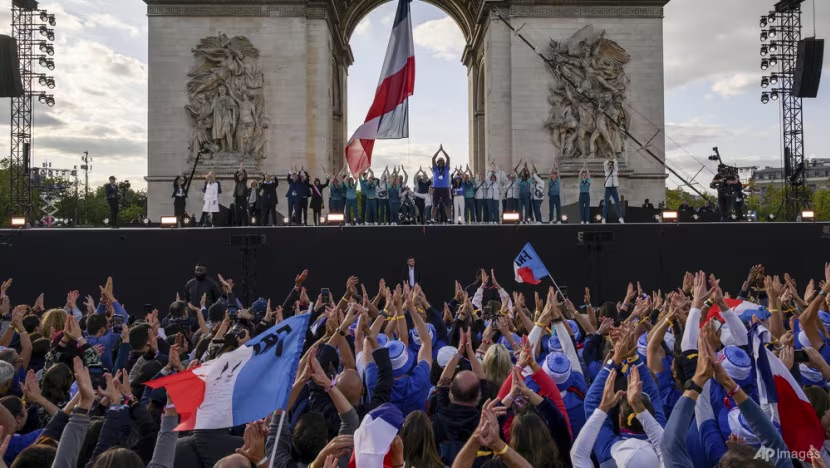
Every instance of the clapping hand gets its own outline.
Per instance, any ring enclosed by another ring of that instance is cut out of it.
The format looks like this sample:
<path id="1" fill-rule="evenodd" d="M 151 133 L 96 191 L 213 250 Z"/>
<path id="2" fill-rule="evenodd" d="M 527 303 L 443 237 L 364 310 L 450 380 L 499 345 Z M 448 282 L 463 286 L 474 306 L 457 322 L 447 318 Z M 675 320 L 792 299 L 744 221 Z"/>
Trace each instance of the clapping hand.
<path id="1" fill-rule="evenodd" d="M 617 372 L 616 369 L 611 369 L 605 383 L 602 398 L 598 408 L 607 413 L 617 405 L 620 400 L 626 393 L 622 391 L 615 391 L 614 389 Z"/>

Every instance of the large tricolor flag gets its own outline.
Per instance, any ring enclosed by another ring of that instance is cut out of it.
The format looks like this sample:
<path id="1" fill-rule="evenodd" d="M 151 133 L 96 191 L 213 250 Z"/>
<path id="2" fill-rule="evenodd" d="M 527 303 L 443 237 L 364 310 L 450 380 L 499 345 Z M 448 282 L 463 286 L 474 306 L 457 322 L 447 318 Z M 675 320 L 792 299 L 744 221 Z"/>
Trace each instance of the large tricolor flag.
<path id="1" fill-rule="evenodd" d="M 750 330 L 750 344 L 754 357 L 759 398 L 761 407 L 776 420 L 780 423 L 783 438 L 790 451 L 808 454 L 811 446 L 820 447 L 824 442 L 824 431 L 809 400 L 786 366 L 770 351 L 764 345 L 769 338 L 769 333 L 761 324 L 755 323 Z"/>
<path id="2" fill-rule="evenodd" d="M 408 117 L 408 97 L 414 94 L 415 70 L 414 45 L 409 2 L 412 0 L 399 0 L 398 6 L 379 82 L 373 103 L 368 112 L 364 124 L 357 129 L 346 145 L 346 160 L 353 175 L 357 176 L 370 167 L 373 147 L 376 139 L 394 139 L 409 138 Z"/>
<path id="3" fill-rule="evenodd" d="M 517 256 L 514 261 L 514 269 L 515 281 L 521 283 L 527 283 L 535 285 L 540 283 L 543 277 L 551 275 L 530 243 L 527 243 L 522 250 Z"/>
<path id="4" fill-rule="evenodd" d="M 146 384 L 152 388 L 165 388 L 182 419 L 176 430 L 213 429 L 233 427 L 263 418 L 278 409 L 285 409 L 297 369 L 308 327 L 309 314 L 301 314 L 282 321 L 235 350 L 190 370 L 151 381 Z"/>
<path id="5" fill-rule="evenodd" d="M 745 324 L 751 324 L 753 316 L 757 316 L 759 320 L 764 320 L 770 317 L 770 313 L 764 306 L 740 299 L 733 299 L 725 299 L 725 302 Z M 712 317 L 720 317 L 720 308 L 716 305 L 714 305 L 708 310 L 707 321 Z M 705 323 L 700 323 L 702 327 Z"/>

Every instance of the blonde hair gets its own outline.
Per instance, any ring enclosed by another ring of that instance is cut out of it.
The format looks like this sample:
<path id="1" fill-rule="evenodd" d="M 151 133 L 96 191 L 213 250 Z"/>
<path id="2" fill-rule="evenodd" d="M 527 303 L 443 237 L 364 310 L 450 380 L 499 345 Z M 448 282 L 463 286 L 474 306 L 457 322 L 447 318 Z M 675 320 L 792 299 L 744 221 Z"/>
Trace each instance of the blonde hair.
<path id="1" fill-rule="evenodd" d="M 494 344 L 486 352 L 483 362 L 483 366 L 487 381 L 493 383 L 499 389 L 511 371 L 512 365 L 511 354 L 503 344 Z"/>
<path id="2" fill-rule="evenodd" d="M 41 321 L 41 329 L 44 335 L 51 340 L 52 336 L 46 336 L 45 334 L 49 333 L 50 326 L 53 332 L 59 332 L 64 329 L 66 322 L 66 313 L 63 309 L 55 309 L 51 309 L 43 314 Z"/>

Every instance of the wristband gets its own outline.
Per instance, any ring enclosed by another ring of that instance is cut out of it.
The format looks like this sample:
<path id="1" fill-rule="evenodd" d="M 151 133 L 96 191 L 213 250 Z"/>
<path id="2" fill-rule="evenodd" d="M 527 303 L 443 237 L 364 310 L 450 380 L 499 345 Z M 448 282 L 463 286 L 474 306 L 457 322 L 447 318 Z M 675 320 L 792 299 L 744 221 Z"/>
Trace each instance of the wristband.
<path id="1" fill-rule="evenodd" d="M 484 344 L 489 345 L 493 343 L 492 340 L 488 339 L 483 339 L 481 343 Z"/>
<path id="2" fill-rule="evenodd" d="M 741 388 L 740 385 L 736 384 L 736 386 L 733 390 L 728 392 L 727 396 L 731 398 L 738 392 L 742 389 Z"/>
<path id="3" fill-rule="evenodd" d="M 168 410 L 172 409 L 175 410 L 175 405 L 173 404 L 166 404 L 164 408 L 165 411 Z"/>
<path id="4" fill-rule="evenodd" d="M 257 461 L 257 466 L 263 465 L 264 464 L 269 461 L 269 460 L 267 456 L 263 458 L 263 459 L 258 462 Z M 308 466 L 311 467 L 311 465 Z"/>
<path id="5" fill-rule="evenodd" d="M 546 328 L 546 325 L 544 323 L 540 322 L 536 322 L 533 324 L 542 328 Z"/>
<path id="6" fill-rule="evenodd" d="M 822 289 L 822 290 L 819 291 L 818 295 L 821 296 L 826 296 L 827 294 L 827 292 Z"/>
<path id="7" fill-rule="evenodd" d="M 494 450 L 493 453 L 494 456 L 499 456 L 503 455 L 507 453 L 509 449 L 509 445 L 505 443 L 504 447 L 501 450 L 497 451 Z"/>
<path id="8" fill-rule="evenodd" d="M 631 427 L 634 419 L 635 419 L 637 415 L 635 412 L 631 412 L 633 413 L 630 413 L 627 419 L 627 423 L 628 427 Z"/>

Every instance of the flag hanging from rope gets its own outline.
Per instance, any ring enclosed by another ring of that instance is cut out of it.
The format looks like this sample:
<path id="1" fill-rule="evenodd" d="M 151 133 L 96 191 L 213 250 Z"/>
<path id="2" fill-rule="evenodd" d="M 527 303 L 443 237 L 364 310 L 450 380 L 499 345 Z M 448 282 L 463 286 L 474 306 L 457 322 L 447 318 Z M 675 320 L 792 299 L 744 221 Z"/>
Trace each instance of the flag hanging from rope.
<path id="1" fill-rule="evenodd" d="M 368 112 L 364 124 L 357 129 L 346 145 L 346 159 L 351 171 L 356 177 L 370 167 L 373 147 L 376 139 L 400 139 L 409 137 L 408 118 L 408 97 L 414 94 L 415 71 L 414 45 L 410 12 L 410 0 L 399 0 L 396 15 L 387 49 L 384 63 L 373 103 Z"/>

